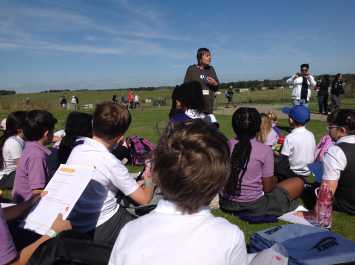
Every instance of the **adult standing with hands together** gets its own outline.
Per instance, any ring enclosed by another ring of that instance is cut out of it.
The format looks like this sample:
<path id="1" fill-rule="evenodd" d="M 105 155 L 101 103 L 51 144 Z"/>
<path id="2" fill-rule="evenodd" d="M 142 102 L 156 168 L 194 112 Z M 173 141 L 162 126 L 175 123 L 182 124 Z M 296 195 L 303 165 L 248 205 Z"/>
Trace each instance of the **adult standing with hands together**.
<path id="1" fill-rule="evenodd" d="M 286 81 L 288 84 L 293 86 L 292 96 L 293 104 L 294 105 L 304 105 L 308 107 L 308 103 L 310 99 L 311 95 L 311 89 L 316 86 L 316 82 L 313 76 L 313 75 L 310 74 L 309 69 L 309 64 L 302 64 L 300 67 L 300 72 L 293 75 Z"/>
<path id="2" fill-rule="evenodd" d="M 216 73 L 212 65 L 210 65 L 211 61 L 211 52 L 206 48 L 199 48 L 197 51 L 197 64 L 191 65 L 188 68 L 184 79 L 184 83 L 192 81 L 200 81 L 203 91 L 203 99 L 204 105 L 203 112 L 207 114 L 213 114 L 214 93 L 218 90 L 219 81 Z"/>

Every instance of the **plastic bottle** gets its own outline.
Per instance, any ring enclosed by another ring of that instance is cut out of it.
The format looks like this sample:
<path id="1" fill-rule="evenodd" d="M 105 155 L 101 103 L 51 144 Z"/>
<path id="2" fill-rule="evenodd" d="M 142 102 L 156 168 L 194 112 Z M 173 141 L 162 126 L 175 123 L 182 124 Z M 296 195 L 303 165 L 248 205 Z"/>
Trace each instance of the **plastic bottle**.
<path id="1" fill-rule="evenodd" d="M 316 191 L 317 201 L 315 209 L 315 213 L 316 221 L 319 225 L 320 227 L 327 228 L 327 229 L 331 228 L 332 220 L 332 213 L 333 203 L 332 198 L 333 198 L 331 189 L 330 188 L 327 184 L 323 183 L 322 184 Z"/>

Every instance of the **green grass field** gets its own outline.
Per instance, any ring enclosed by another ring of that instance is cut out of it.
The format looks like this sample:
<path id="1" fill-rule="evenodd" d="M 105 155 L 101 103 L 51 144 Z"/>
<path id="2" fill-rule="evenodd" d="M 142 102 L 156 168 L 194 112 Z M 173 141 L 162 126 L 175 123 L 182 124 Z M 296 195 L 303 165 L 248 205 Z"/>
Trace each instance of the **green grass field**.
<path id="1" fill-rule="evenodd" d="M 100 102 L 110 100 L 113 94 L 122 95 L 126 95 L 126 92 L 118 91 L 106 91 L 102 92 L 49 93 L 31 94 L 23 94 L 0 97 L 0 118 L 4 117 L 11 111 L 22 109 L 42 108 L 51 111 L 59 121 L 55 129 L 63 128 L 67 116 L 70 111 L 60 109 L 58 101 L 59 96 L 65 94 L 68 100 L 74 94 L 78 96 L 80 100 L 80 105 L 90 103 L 94 104 Z M 148 138 L 154 142 L 158 140 L 160 133 L 166 125 L 168 120 L 168 112 L 170 103 L 168 99 L 168 106 L 158 107 L 152 107 L 148 104 L 142 104 L 141 108 L 132 111 L 133 121 L 126 135 L 137 135 Z M 235 94 L 236 103 L 263 103 L 283 103 L 286 105 L 290 97 L 290 91 L 268 90 L 270 91 L 257 91 L 249 93 Z M 355 217 L 334 211 L 332 230 L 350 239 L 355 241 Z M 236 224 L 244 231 L 247 241 L 255 231 L 277 225 L 281 223 L 255 225 L 249 224 L 240 220 L 235 217 L 217 210 L 214 213 L 227 219 L 231 222 Z M 231 115 L 217 115 L 220 125 L 221 131 L 229 138 L 234 136 L 231 126 Z M 161 97 L 170 98 L 171 90 L 163 89 L 164 90 L 148 91 L 139 92 L 141 100 L 148 98 L 157 99 Z M 325 122 L 315 120 L 309 123 L 308 127 L 315 135 L 317 140 L 326 133 L 326 126 Z M 345 99 L 342 103 L 347 107 L 353 107 L 354 99 Z M 217 104 L 221 106 L 225 104 L 223 93 L 217 97 Z M 26 106 L 23 102 L 26 97 L 30 97 L 31 104 Z M 311 109 L 316 111 L 316 103 L 313 99 L 311 103 Z M 280 119 L 280 125 L 286 126 L 288 121 Z M 132 171 L 137 171 L 141 168 L 135 167 L 128 167 Z M 270 109 L 274 106 L 270 104 Z"/>
<path id="2" fill-rule="evenodd" d="M 156 110 L 151 110 L 142 112 L 138 111 L 133 111 L 133 121 L 127 135 L 138 135 L 146 137 L 155 141 L 159 138 L 159 130 L 167 121 L 167 117 L 168 109 L 162 109 Z M 340 212 L 334 212 L 333 219 L 333 226 L 332 230 L 342 235 L 351 240 L 355 241 L 355 216 L 351 216 Z M 247 241 L 250 237 L 254 232 L 283 223 L 281 222 L 270 224 L 249 224 L 229 214 L 224 213 L 219 210 L 215 210 L 214 213 L 218 216 L 222 216 L 238 226 L 244 231 Z M 231 126 L 231 116 L 223 115 L 218 115 L 217 118 L 221 125 L 221 131 L 229 138 L 234 136 Z M 326 133 L 326 124 L 321 121 L 311 121 L 307 127 L 316 135 L 317 140 Z M 280 125 L 284 126 L 288 125 L 286 120 L 281 120 Z"/>

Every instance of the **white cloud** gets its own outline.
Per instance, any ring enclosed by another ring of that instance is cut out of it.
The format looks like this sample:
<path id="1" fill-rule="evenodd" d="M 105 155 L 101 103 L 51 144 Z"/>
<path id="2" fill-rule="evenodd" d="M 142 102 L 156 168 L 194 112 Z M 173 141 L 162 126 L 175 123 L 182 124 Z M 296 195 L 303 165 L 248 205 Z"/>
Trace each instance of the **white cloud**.
<path id="1" fill-rule="evenodd" d="M 118 26 L 111 24 L 102 24 L 89 17 L 70 11 L 65 11 L 61 9 L 55 9 L 51 10 L 42 8 L 27 7 L 15 8 L 7 7 L 0 9 L 0 49 L 23 49 L 53 51 L 77 53 L 108 54 L 116 55 L 131 54 L 137 50 L 139 54 L 146 55 L 162 55 L 171 58 L 176 58 L 188 56 L 185 52 L 170 48 L 168 44 L 161 43 L 164 41 L 176 41 L 183 40 L 188 41 L 187 37 L 181 37 L 169 32 L 167 33 L 158 26 L 164 24 L 155 11 L 136 8 L 131 5 L 126 1 L 120 1 L 121 5 L 131 18 L 123 24 Z M 66 38 L 67 34 L 72 34 L 74 33 L 79 36 L 82 35 L 81 41 L 78 40 L 69 42 Z M 89 45 L 86 41 L 91 41 Z M 150 22 L 150 26 L 146 21 Z"/>

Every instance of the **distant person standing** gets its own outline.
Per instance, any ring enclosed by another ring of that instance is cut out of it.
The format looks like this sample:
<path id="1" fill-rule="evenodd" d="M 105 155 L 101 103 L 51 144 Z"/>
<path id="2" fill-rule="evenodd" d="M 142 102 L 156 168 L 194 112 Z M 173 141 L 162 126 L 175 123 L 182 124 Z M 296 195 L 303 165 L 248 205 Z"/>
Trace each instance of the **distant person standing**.
<path id="1" fill-rule="evenodd" d="M 72 106 L 72 109 L 75 111 L 79 110 L 78 109 L 78 98 L 76 96 L 72 96 L 71 102 Z"/>
<path id="2" fill-rule="evenodd" d="M 127 97 L 128 101 L 128 107 L 132 109 L 133 108 L 134 100 L 134 94 L 132 90 L 130 89 L 129 88 Z"/>
<path id="3" fill-rule="evenodd" d="M 188 68 L 184 79 L 184 83 L 192 81 L 198 81 L 201 83 L 203 91 L 204 107 L 203 111 L 207 114 L 213 114 L 213 107 L 215 95 L 214 94 L 218 89 L 219 81 L 216 73 L 212 65 L 210 65 L 211 61 L 211 52 L 206 48 L 199 48 L 197 52 L 197 64 L 191 65 Z"/>
<path id="4" fill-rule="evenodd" d="M 226 97 L 228 102 L 227 103 L 228 108 L 232 103 L 233 105 L 233 94 L 234 96 L 233 88 L 234 87 L 230 86 L 229 87 L 225 92 L 225 97 Z"/>
<path id="5" fill-rule="evenodd" d="M 66 109 L 67 107 L 67 100 L 65 96 L 62 96 L 60 100 L 60 104 L 63 109 Z"/>
<path id="6" fill-rule="evenodd" d="M 314 78 L 309 72 L 309 64 L 302 64 L 300 67 L 300 72 L 293 75 L 285 82 L 293 87 L 292 96 L 293 105 L 304 105 L 308 107 L 308 103 L 310 99 L 311 95 L 311 88 L 315 87 L 316 86 L 316 82 Z"/>
<path id="7" fill-rule="evenodd" d="M 134 108 L 137 108 L 137 106 L 140 106 L 139 98 L 138 94 L 135 94 L 134 97 Z"/>
<path id="8" fill-rule="evenodd" d="M 335 78 L 332 83 L 331 92 L 331 98 L 332 106 L 333 110 L 337 110 L 340 109 L 341 101 L 341 95 L 344 94 L 344 87 L 343 89 L 344 84 L 342 78 L 342 74 L 338 73 L 339 74 L 336 74 Z"/>
<path id="9" fill-rule="evenodd" d="M 328 100 L 329 94 L 328 90 L 330 85 L 330 82 L 329 75 L 324 75 L 319 84 L 319 89 L 317 93 L 318 99 L 319 113 L 322 114 L 327 114 L 328 112 Z"/>
<path id="10" fill-rule="evenodd" d="M 112 102 L 116 104 L 118 103 L 117 95 L 115 93 L 112 97 Z"/>

